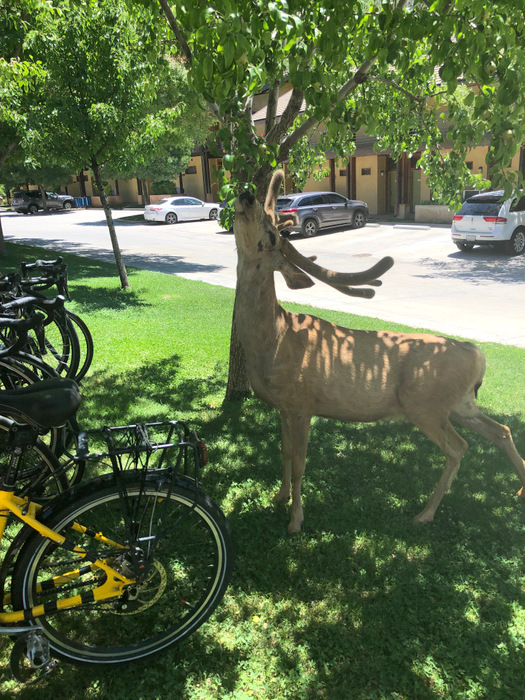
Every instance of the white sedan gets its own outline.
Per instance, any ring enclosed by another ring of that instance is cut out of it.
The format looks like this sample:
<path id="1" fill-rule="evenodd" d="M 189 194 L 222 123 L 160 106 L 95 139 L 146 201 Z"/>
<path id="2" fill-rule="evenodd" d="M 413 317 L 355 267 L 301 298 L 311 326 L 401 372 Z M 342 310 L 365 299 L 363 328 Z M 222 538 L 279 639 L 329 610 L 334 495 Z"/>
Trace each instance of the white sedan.
<path id="1" fill-rule="evenodd" d="M 178 223 L 176 221 L 211 219 L 213 220 L 218 218 L 220 205 L 216 203 L 210 203 L 204 202 L 196 198 L 184 196 L 173 196 L 164 198 L 153 204 L 145 206 L 144 217 L 145 221 L 162 222 L 170 224 Z"/>

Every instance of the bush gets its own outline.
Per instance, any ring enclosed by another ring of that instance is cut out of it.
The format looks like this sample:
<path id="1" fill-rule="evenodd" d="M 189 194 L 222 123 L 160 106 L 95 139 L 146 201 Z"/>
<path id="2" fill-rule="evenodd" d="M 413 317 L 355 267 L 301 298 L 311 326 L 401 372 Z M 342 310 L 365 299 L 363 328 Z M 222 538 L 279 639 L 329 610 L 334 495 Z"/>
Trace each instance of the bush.
<path id="1" fill-rule="evenodd" d="M 163 180 L 161 181 L 155 181 L 151 183 L 150 190 L 151 194 L 178 194 L 178 187 L 173 181 L 169 180 Z"/>

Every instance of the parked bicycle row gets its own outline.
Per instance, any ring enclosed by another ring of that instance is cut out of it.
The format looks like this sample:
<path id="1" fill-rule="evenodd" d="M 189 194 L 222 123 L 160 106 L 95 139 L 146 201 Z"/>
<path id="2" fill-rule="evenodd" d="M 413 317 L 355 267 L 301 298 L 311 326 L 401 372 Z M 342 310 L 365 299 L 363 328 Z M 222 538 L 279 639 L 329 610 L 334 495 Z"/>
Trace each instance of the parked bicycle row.
<path id="1" fill-rule="evenodd" d="M 176 421 L 109 427 L 82 432 L 75 417 L 81 401 L 78 383 L 88 370 L 94 352 L 90 333 L 81 320 L 64 307 L 69 297 L 66 267 L 61 259 L 23 266 L 22 272 L 5 278 L 0 303 L 0 533 L 4 558 L 0 571 L 0 634 L 12 636 L 11 671 L 22 683 L 52 670 L 57 659 L 84 664 L 115 664 L 146 658 L 188 637 L 209 617 L 224 595 L 233 567 L 233 544 L 230 528 L 220 508 L 207 496 L 200 483 L 200 470 L 206 463 L 206 447 L 184 422 Z M 86 462 L 106 463 L 108 473 L 81 482 Z M 52 300 L 41 293 L 55 285 L 60 293 Z M 84 339 L 83 352 L 78 351 L 79 328 Z"/>

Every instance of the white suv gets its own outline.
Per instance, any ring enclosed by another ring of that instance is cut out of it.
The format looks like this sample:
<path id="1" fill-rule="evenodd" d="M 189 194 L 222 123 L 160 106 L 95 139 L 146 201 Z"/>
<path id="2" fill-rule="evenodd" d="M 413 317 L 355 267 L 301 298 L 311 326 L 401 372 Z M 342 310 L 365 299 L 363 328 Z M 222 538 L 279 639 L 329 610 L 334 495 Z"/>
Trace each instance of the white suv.
<path id="1" fill-rule="evenodd" d="M 520 193 L 507 200 L 503 199 L 505 193 L 501 190 L 478 194 L 468 198 L 463 204 L 460 210 L 453 218 L 451 233 L 453 241 L 461 251 L 470 251 L 476 245 L 504 245 L 508 253 L 512 255 L 522 254 L 525 250 L 525 196 Z"/>

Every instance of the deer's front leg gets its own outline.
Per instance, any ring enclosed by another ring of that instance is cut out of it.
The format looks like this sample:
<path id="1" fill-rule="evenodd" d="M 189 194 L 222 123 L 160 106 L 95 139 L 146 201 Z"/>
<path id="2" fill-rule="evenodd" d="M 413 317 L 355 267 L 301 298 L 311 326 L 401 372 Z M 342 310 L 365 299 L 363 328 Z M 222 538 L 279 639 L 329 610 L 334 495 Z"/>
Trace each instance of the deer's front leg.
<path id="1" fill-rule="evenodd" d="M 288 534 L 300 533 L 303 522 L 303 512 L 301 498 L 301 481 L 304 473 L 310 426 L 310 416 L 292 415 L 281 412 L 282 428 L 282 442 L 281 449 L 283 456 L 283 475 L 280 489 L 275 497 L 275 501 L 288 500 L 292 487 L 292 501 L 291 518 L 288 528 Z"/>

